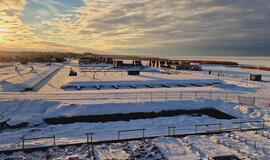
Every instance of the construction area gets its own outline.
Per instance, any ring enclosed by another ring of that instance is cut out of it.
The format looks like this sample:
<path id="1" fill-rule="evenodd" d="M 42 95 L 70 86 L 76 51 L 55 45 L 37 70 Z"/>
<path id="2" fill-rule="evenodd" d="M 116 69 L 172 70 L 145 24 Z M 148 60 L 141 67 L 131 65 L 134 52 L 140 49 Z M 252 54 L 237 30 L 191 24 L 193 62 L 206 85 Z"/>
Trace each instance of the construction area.
<path id="1" fill-rule="evenodd" d="M 208 63 L 204 60 L 138 58 L 133 59 L 118 57 L 91 55 L 86 55 L 76 59 L 69 59 L 65 62 L 48 64 L 40 63 L 16 64 L 0 69 L 0 159 L 131 159 L 158 159 L 162 160 L 173 159 L 210 159 L 217 160 L 230 159 L 259 159 L 263 160 L 270 159 L 270 137 L 269 133 L 270 119 L 270 110 L 269 106 L 270 96 L 270 71 L 265 71 L 238 67 L 242 64 L 246 64 L 254 59 L 237 59 L 238 61 L 229 58 L 217 65 L 217 60 Z"/>

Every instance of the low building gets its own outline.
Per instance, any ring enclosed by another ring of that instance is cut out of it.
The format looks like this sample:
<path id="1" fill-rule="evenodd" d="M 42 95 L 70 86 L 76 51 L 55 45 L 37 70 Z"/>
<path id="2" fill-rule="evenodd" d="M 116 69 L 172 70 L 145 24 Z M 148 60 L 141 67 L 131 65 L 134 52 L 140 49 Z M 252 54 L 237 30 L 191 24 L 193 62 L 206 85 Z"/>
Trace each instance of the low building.
<path id="1" fill-rule="evenodd" d="M 92 55 L 88 55 L 86 56 L 80 57 L 78 58 L 78 62 L 80 65 L 83 64 L 91 64 L 97 61 L 96 60 Z"/>
<path id="2" fill-rule="evenodd" d="M 201 69 L 203 68 L 199 65 L 201 64 L 195 63 L 190 63 L 190 70 L 199 71 L 203 70 Z"/>
<path id="3" fill-rule="evenodd" d="M 262 79 L 262 75 L 258 75 L 252 74 L 250 76 L 250 80 L 253 81 L 261 81 Z"/>
<path id="4" fill-rule="evenodd" d="M 70 76 L 77 76 L 77 72 L 76 72 L 71 69 L 69 75 Z"/>
<path id="5" fill-rule="evenodd" d="M 198 71 L 202 70 L 202 67 L 197 63 L 192 63 L 183 61 L 179 63 L 177 62 L 170 62 L 169 64 L 169 68 L 179 70 L 189 70 Z"/>
<path id="6" fill-rule="evenodd" d="M 66 60 L 66 59 L 62 57 L 60 58 L 55 58 L 54 61 L 60 63 L 67 61 Z"/>
<path id="7" fill-rule="evenodd" d="M 165 61 L 158 61 L 158 66 L 159 68 L 163 68 L 165 64 Z"/>
<path id="8" fill-rule="evenodd" d="M 134 60 L 133 63 L 134 66 L 142 66 L 142 62 L 140 61 L 138 61 Z"/>
<path id="9" fill-rule="evenodd" d="M 129 70 L 128 73 L 128 75 L 140 75 L 140 71 L 138 70 Z"/>
<path id="10" fill-rule="evenodd" d="M 114 61 L 113 64 L 115 67 L 123 67 L 124 65 L 123 61 L 117 60 L 118 61 Z"/>
<path id="11" fill-rule="evenodd" d="M 113 58 L 107 57 L 106 59 L 106 63 L 109 64 L 113 64 Z"/>
<path id="12" fill-rule="evenodd" d="M 172 64 L 170 67 L 171 69 L 180 70 L 183 68 L 181 66 L 176 64 Z"/>

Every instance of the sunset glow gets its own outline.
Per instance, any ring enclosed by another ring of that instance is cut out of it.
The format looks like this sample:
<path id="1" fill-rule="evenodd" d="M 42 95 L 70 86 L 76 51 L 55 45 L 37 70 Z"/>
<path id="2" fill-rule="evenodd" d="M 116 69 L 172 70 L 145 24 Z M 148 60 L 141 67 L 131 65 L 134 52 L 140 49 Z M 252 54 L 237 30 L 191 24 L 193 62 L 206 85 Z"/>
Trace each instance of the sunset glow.
<path id="1" fill-rule="evenodd" d="M 3 28 L 2 29 L 0 25 L 0 41 L 2 41 L 2 38 L 4 33 L 4 29 Z"/>
<path id="2" fill-rule="evenodd" d="M 0 0 L 0 30 L 2 39 L 0 45 L 3 50 L 7 49 L 26 50 L 70 51 L 82 53 L 88 51 L 99 53 L 108 54 L 168 55 L 172 56 L 181 55 L 265 55 L 270 53 L 269 38 L 269 24 L 270 20 L 269 9 L 269 0 L 250 0 L 246 3 L 239 1 L 200 0 L 140 0 L 136 1 L 118 0 L 61 0 L 57 1 L 51 0 Z"/>

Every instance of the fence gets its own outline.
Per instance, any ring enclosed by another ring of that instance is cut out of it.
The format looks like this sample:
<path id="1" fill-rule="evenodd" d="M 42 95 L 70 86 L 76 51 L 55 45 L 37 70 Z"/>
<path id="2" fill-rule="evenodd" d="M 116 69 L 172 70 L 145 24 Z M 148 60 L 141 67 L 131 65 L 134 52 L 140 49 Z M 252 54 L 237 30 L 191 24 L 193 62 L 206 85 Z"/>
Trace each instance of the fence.
<path id="1" fill-rule="evenodd" d="M 48 139 L 53 139 L 53 146 L 56 146 L 56 139 L 54 134 L 53 136 L 49 137 L 41 137 L 27 138 L 22 137 L 22 148 L 24 151 L 25 147 L 25 141 L 33 140 Z"/>
<path id="2" fill-rule="evenodd" d="M 198 127 L 205 127 L 214 126 L 218 126 L 219 128 L 220 133 L 222 130 L 222 126 L 221 122 L 219 123 L 205 124 L 195 124 L 195 133 L 198 133 Z M 215 131 L 217 130 L 213 130 L 211 131 Z"/>
<path id="3" fill-rule="evenodd" d="M 200 98 L 215 99 L 222 99 L 226 101 L 229 101 L 238 103 L 238 96 L 244 96 L 239 92 L 235 92 L 213 91 L 162 91 L 160 92 L 134 92 L 102 93 L 65 93 L 57 94 L 49 93 L 51 94 L 34 93 L 36 94 L 30 93 L 26 93 L 22 95 L 21 94 L 11 93 L 7 95 L 0 93 L 0 99 L 6 100 L 21 99 L 25 100 L 26 99 L 35 99 L 51 101 L 69 101 L 71 100 L 77 103 L 76 101 L 87 101 L 88 104 L 95 104 L 118 103 L 133 103 L 156 102 L 177 101 L 188 100 L 192 100 Z M 256 105 L 262 104 L 263 105 L 267 105 L 270 99 L 270 97 L 260 97 L 252 95 L 248 97 L 255 97 Z"/>
<path id="4" fill-rule="evenodd" d="M 262 123 L 262 128 L 265 128 L 265 123 L 270 121 L 261 120 L 263 121 L 248 121 L 242 122 L 244 121 L 237 122 L 233 122 L 233 124 L 240 124 L 240 127 L 238 128 L 242 129 L 243 128 L 243 124 L 257 123 Z"/>
<path id="5" fill-rule="evenodd" d="M 208 71 L 194 71 L 188 70 L 182 71 L 184 70 L 178 70 L 168 69 L 167 72 L 175 73 L 179 74 L 180 73 L 185 73 L 199 75 L 204 76 L 202 77 L 215 78 L 225 80 L 233 82 L 238 82 L 247 85 L 256 85 L 262 87 L 268 85 L 269 87 L 270 83 L 269 82 L 259 81 L 251 81 L 249 76 L 251 75 L 248 73 L 226 73 L 222 72 L 212 71 L 212 68 L 206 68 L 204 69 Z M 209 74 L 208 70 L 211 70 L 211 74 Z"/>
<path id="6" fill-rule="evenodd" d="M 171 134 L 171 128 L 172 130 L 172 135 L 176 135 L 174 134 L 176 133 L 175 129 L 176 131 L 176 126 L 168 126 L 168 136 L 170 136 Z"/>
<path id="7" fill-rule="evenodd" d="M 93 93 L 89 94 L 81 93 L 73 94 L 63 93 L 62 95 L 56 94 L 50 94 L 43 96 L 43 94 L 37 93 L 31 96 L 27 93 L 25 94 L 27 98 L 41 99 L 45 99 L 50 101 L 65 100 L 69 100 L 75 97 L 80 97 L 75 100 L 81 100 L 86 99 L 94 104 L 105 103 L 112 103 L 112 101 L 118 103 L 135 103 L 156 102 L 177 101 L 188 100 L 192 100 L 200 98 L 215 99 L 222 99 L 226 101 L 238 102 L 238 98 L 239 94 L 238 92 L 233 92 L 211 91 L 183 91 L 179 92 L 173 91 L 167 91 L 165 92 L 154 93 L 152 92 L 146 92 L 124 93 L 98 93 L 93 94 Z M 265 105 L 269 101 L 269 97 L 255 97 L 256 105 L 261 104 Z M 12 96 L 16 96 L 20 97 L 21 95 L 15 93 L 15 94 L 12 93 L 7 95 L 10 99 L 16 99 Z M 171 129 L 173 129 L 173 136 L 175 133 L 176 127 L 168 129 L 168 133 L 170 134 Z M 87 134 L 87 140 L 89 135 L 93 138 L 93 134 Z M 243 122 L 239 123 L 241 125 L 248 124 Z M 6 96 L 0 93 L 0 96 Z M 23 141 L 28 140 L 27 138 Z M 265 120 L 263 123 L 267 122 Z M 21 96 L 24 98 L 24 95 Z M 265 123 L 263 127 L 264 128 Z M 44 137 L 47 138 L 49 137 Z M 54 140 L 55 142 L 55 137 Z"/>
<path id="8" fill-rule="evenodd" d="M 182 133 L 176 133 L 176 126 L 168 126 L 168 134 L 152 136 L 148 137 L 144 135 L 146 130 L 145 128 L 139 129 L 121 130 L 118 130 L 118 138 L 116 139 L 107 140 L 108 143 L 109 142 L 114 142 L 126 140 L 136 140 L 154 138 L 161 137 L 163 136 L 168 137 L 172 136 L 175 137 L 179 137 L 191 135 L 211 134 L 227 132 L 239 131 L 252 130 L 266 129 L 267 128 L 266 123 L 270 122 L 270 120 L 264 120 L 260 121 L 247 121 L 233 122 L 230 124 L 240 124 L 240 127 L 234 128 L 236 127 L 223 128 L 224 124 L 220 122 L 220 123 L 199 124 L 195 124 L 194 127 L 194 132 Z M 136 131 L 141 131 L 143 136 L 139 137 L 122 139 L 120 139 L 120 133 L 125 132 L 138 132 Z M 22 150 L 25 150 L 25 141 L 28 140 L 50 139 L 53 139 L 53 146 L 56 146 L 56 140 L 55 135 L 54 135 L 50 137 L 46 137 L 26 138 L 22 137 Z M 86 144 L 99 143 L 107 142 L 105 141 L 93 141 L 93 135 L 96 133 L 92 132 L 90 133 L 86 133 L 87 137 L 86 138 Z M 253 128 L 251 126 L 247 127 L 243 127 L 243 124 L 250 124 L 253 123 L 261 124 L 261 127 L 257 127 Z M 210 128 L 212 126 L 217 126 L 219 127 L 214 130 L 208 130 L 209 126 Z M 199 132 L 197 127 L 202 127 L 207 128 L 204 130 Z M 90 136 L 90 142 L 89 139 L 89 134 Z M 171 130 L 173 131 L 171 135 Z M 73 144 L 69 144 L 67 145 L 71 145 Z"/>
<path id="9" fill-rule="evenodd" d="M 235 102 L 241 104 L 253 106 L 258 105 L 267 105 L 270 98 L 266 97 L 253 97 L 243 96 L 236 93 L 230 92 L 209 91 L 200 91 L 184 92 L 186 91 L 179 92 L 173 91 L 170 91 L 166 92 L 161 92 L 157 93 L 149 92 L 142 92 L 131 94 L 133 93 L 129 93 L 125 95 L 119 95 L 117 99 L 117 103 L 125 101 L 129 103 L 135 103 L 156 102 L 176 101 L 191 100 L 195 100 L 201 98 L 206 98 L 211 100 L 220 99 L 224 100 L 225 101 Z M 111 102 L 115 103 L 114 98 L 110 98 Z M 248 101 L 243 101 L 244 97 L 248 99 Z"/>
<path id="10" fill-rule="evenodd" d="M 90 136 L 90 143 L 94 142 L 93 141 L 93 137 L 94 133 L 92 132 L 90 133 L 86 133 L 87 139 L 87 145 L 89 142 L 89 134 Z"/>
<path id="11" fill-rule="evenodd" d="M 144 138 L 144 134 L 146 129 L 142 128 L 144 129 L 138 129 L 124 130 L 119 130 L 118 133 L 118 140 L 120 140 L 120 133 L 123 132 L 131 132 L 138 131 L 142 131 L 142 138 Z"/>
<path id="12" fill-rule="evenodd" d="M 256 105 L 256 98 L 254 97 L 240 96 L 238 96 L 238 100 L 239 104 L 243 105 L 247 105 L 254 106 Z"/>

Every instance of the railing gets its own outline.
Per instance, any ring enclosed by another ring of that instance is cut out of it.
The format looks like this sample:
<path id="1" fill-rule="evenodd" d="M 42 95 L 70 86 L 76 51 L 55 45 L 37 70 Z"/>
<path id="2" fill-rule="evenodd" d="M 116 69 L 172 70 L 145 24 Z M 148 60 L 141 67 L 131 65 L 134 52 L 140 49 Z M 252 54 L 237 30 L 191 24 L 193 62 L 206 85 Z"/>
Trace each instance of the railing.
<path id="1" fill-rule="evenodd" d="M 22 95 L 17 93 L 1 94 L 0 92 L 0 99 L 7 100 L 12 99 L 36 99 L 52 101 L 63 101 L 67 100 L 68 101 L 73 100 L 75 104 L 77 100 L 78 101 L 85 100 L 90 104 L 95 104 L 118 103 L 133 103 L 156 102 L 177 101 L 188 100 L 192 100 L 200 98 L 215 99 L 222 99 L 226 101 L 238 102 L 238 96 L 244 96 L 239 92 L 235 92 L 213 91 L 175 91 L 143 92 L 136 92 L 135 89 L 133 93 L 128 92 L 110 93 L 103 92 L 105 93 L 62 93 L 57 95 L 52 93 L 48 94 L 36 93 L 35 94 L 31 93 L 26 93 Z M 252 95 L 247 95 L 250 97 L 255 97 L 256 103 L 260 104 L 267 105 L 270 100 L 270 97 L 260 97 Z"/>
<path id="2" fill-rule="evenodd" d="M 93 141 L 93 137 L 94 133 L 92 132 L 90 133 L 86 133 L 87 139 L 87 144 L 89 144 L 89 134 L 90 136 L 90 143 L 94 142 Z"/>
<path id="3" fill-rule="evenodd" d="M 175 135 L 176 134 L 175 129 L 176 131 L 176 127 L 174 126 L 168 126 L 168 136 L 173 135 Z M 172 133 L 171 135 L 171 131 L 172 129 Z"/>
<path id="4" fill-rule="evenodd" d="M 124 130 L 119 130 L 118 133 L 118 140 L 120 140 L 120 133 L 123 132 L 131 132 L 138 131 L 142 131 L 142 138 L 144 138 L 144 134 L 146 129 L 142 128 L 144 129 L 138 129 Z"/>
<path id="5" fill-rule="evenodd" d="M 246 121 L 242 122 L 244 121 L 237 122 L 233 122 L 233 124 L 240 124 L 240 129 L 244 128 L 243 127 L 243 124 L 247 124 L 256 123 L 262 123 L 262 127 L 264 130 L 265 126 L 265 123 L 270 121 L 263 120 L 261 121 Z"/>
<path id="6" fill-rule="evenodd" d="M 107 142 L 113 141 L 130 140 L 138 139 L 136 140 L 142 139 L 153 138 L 166 136 L 167 137 L 173 136 L 174 137 L 178 137 L 191 135 L 212 134 L 227 132 L 239 131 L 252 130 L 265 129 L 267 128 L 266 123 L 270 122 L 270 120 L 260 120 L 262 121 L 256 120 L 258 121 L 243 121 L 233 122 L 230 124 L 240 124 L 240 127 L 238 128 L 233 127 L 233 126 L 229 128 L 223 128 L 221 127 L 225 125 L 220 122 L 218 123 L 198 124 L 194 124 L 194 132 L 178 133 L 176 131 L 176 126 L 168 126 L 168 134 L 159 135 L 151 136 L 146 136 L 145 134 L 146 128 L 136 129 L 122 130 L 118 130 L 118 135 L 117 139 L 113 139 L 107 140 Z M 56 139 L 54 134 L 53 136 L 49 137 L 42 137 L 26 138 L 22 137 L 22 150 L 29 149 L 33 149 L 31 148 L 25 148 L 25 141 L 30 140 L 49 139 L 53 139 L 53 146 L 56 146 Z M 121 139 L 120 134 L 124 132 L 140 132 L 141 130 L 142 136 L 133 138 L 129 138 Z M 87 144 L 100 143 L 106 142 L 106 141 L 94 141 L 93 138 L 93 134 L 97 135 L 96 133 L 92 132 L 90 133 L 86 133 L 86 142 Z M 252 128 L 251 126 L 245 128 L 241 125 L 245 124 L 249 124 L 247 123 L 254 123 L 261 124 L 262 127 L 258 127 Z M 212 126 L 217 126 L 219 127 L 215 130 L 210 130 L 198 131 L 198 127 L 202 127 L 207 128 Z M 57 143 L 60 145 L 61 143 L 62 142 Z M 73 145 L 71 144 L 65 144 L 68 145 Z M 171 133 L 172 130 L 172 135 Z M 89 140 L 90 137 L 90 142 Z M 50 147 L 52 146 L 47 146 Z"/>
<path id="7" fill-rule="evenodd" d="M 219 126 L 219 130 L 221 133 L 222 129 L 222 125 L 221 122 L 219 123 L 205 124 L 195 124 L 195 133 L 198 133 L 198 127 L 204 127 L 215 126 Z M 215 129 L 214 131 L 216 131 Z M 207 132 L 209 132 L 208 130 Z"/>
<path id="8" fill-rule="evenodd" d="M 33 140 L 48 139 L 53 139 L 53 146 L 56 146 L 56 139 L 54 134 L 53 136 L 49 137 L 41 137 L 27 138 L 22 137 L 22 148 L 24 151 L 25 147 L 25 141 Z"/>
<path id="9" fill-rule="evenodd" d="M 225 73 L 221 71 L 220 72 L 216 71 L 213 71 L 212 68 L 208 68 L 210 69 L 204 67 L 205 69 L 201 71 L 183 70 L 179 70 L 169 69 L 165 70 L 168 72 L 175 73 L 186 73 L 199 75 L 203 75 L 205 77 L 216 78 L 231 81 L 236 82 L 240 82 L 248 84 L 261 85 L 270 85 L 270 83 L 269 82 L 259 81 L 251 81 L 249 78 L 250 73 L 241 73 L 243 74 L 235 73 Z M 211 70 L 211 74 L 210 75 L 208 71 L 205 70 Z"/>

